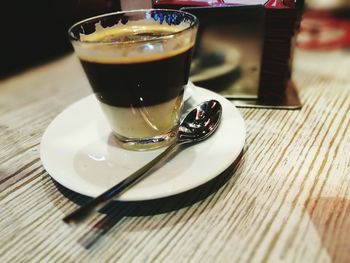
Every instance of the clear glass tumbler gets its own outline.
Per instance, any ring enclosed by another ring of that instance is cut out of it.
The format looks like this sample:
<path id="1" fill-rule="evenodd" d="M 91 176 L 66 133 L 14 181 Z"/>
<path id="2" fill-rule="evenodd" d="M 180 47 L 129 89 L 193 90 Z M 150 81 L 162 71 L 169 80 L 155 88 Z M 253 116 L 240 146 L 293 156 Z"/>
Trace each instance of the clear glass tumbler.
<path id="1" fill-rule="evenodd" d="M 76 53 L 80 60 L 88 79 L 115 136 L 124 148 L 137 150 L 154 149 L 168 144 L 176 137 L 181 111 L 184 88 L 188 81 L 192 52 L 195 41 L 198 24 L 197 18 L 189 13 L 173 10 L 139 10 L 111 13 L 87 19 L 77 23 L 69 29 L 69 36 Z"/>

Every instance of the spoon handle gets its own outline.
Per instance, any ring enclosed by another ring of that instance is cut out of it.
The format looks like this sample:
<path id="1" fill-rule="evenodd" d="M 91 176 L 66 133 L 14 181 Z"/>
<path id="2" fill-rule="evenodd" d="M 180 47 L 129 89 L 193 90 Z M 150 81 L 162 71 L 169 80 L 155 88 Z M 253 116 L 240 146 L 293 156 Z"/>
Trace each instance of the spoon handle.
<path id="1" fill-rule="evenodd" d="M 64 217 L 63 221 L 67 223 L 78 223 L 82 221 L 87 217 L 94 211 L 101 209 L 103 207 L 119 194 L 126 189 L 142 179 L 147 173 L 147 172 L 157 164 L 166 158 L 179 144 L 175 140 L 169 147 L 156 157 L 148 163 L 132 174 L 114 186 L 95 198 L 89 201 L 74 211 Z"/>

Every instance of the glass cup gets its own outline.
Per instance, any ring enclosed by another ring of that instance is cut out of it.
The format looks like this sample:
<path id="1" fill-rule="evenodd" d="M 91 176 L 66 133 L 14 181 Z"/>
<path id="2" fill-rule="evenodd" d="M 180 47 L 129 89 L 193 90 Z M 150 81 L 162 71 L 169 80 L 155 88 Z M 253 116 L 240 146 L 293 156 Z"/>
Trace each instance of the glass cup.
<path id="1" fill-rule="evenodd" d="M 68 31 L 70 39 L 75 51 L 79 58 L 93 90 L 116 138 L 124 148 L 136 150 L 154 149 L 169 144 L 176 136 L 181 112 L 184 89 L 188 81 L 192 51 L 195 41 L 198 24 L 197 17 L 183 11 L 154 9 L 152 10 L 139 10 L 111 13 L 87 19 L 73 25 Z"/>

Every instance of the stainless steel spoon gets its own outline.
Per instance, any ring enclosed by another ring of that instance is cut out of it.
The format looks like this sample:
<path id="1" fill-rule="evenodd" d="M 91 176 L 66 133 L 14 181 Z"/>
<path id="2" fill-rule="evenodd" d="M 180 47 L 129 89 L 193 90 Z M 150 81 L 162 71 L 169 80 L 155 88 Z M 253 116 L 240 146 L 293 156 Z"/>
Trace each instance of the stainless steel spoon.
<path id="1" fill-rule="evenodd" d="M 219 102 L 215 100 L 209 100 L 211 101 L 206 101 L 200 104 L 186 115 L 179 127 L 176 140 L 164 151 L 154 159 L 122 181 L 97 197 L 91 200 L 79 208 L 63 218 L 63 221 L 67 223 L 77 223 L 83 220 L 92 212 L 98 210 L 103 207 L 119 194 L 139 181 L 144 178 L 148 171 L 161 161 L 165 159 L 170 153 L 174 153 L 180 149 L 179 145 L 189 144 L 193 144 L 204 140 L 214 133 L 219 124 L 222 113 L 222 108 Z"/>

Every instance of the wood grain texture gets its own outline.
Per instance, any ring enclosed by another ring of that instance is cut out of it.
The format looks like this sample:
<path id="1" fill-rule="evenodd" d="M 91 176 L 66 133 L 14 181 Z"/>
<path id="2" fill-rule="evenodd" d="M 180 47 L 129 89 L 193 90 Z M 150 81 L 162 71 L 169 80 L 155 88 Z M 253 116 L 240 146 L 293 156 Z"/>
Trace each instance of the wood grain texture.
<path id="1" fill-rule="evenodd" d="M 294 77 L 303 105 L 301 111 L 289 111 L 254 109 L 240 109 L 247 126 L 246 146 L 241 159 L 234 169 L 199 189 L 183 195 L 154 202 L 116 203 L 104 211 L 107 215 L 95 215 L 88 223 L 78 227 L 69 227 L 60 220 L 63 216 L 87 199 L 54 183 L 41 164 L 39 154 L 41 136 L 54 117 L 68 105 L 89 93 L 89 87 L 76 58 L 70 55 L 0 82 L 0 262 L 7 262 L 341 262 L 350 262 L 349 246 L 350 240 L 350 81 L 350 53 L 343 51 L 324 53 L 309 53 L 297 51 L 295 56 Z"/>

